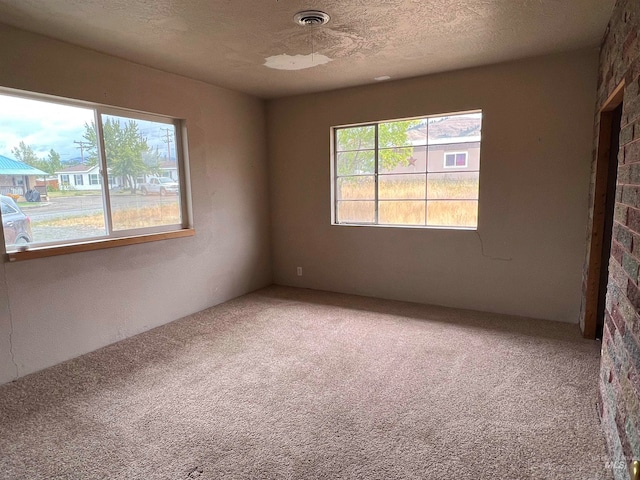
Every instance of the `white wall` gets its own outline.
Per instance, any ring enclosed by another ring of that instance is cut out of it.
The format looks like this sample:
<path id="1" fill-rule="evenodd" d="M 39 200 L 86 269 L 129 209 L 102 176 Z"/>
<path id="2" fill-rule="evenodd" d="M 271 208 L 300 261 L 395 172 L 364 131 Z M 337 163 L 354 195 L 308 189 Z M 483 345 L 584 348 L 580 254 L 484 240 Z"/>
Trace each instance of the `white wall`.
<path id="1" fill-rule="evenodd" d="M 257 99 L 4 26 L 0 26 L 0 85 L 168 115 L 186 119 L 196 235 L 188 238 L 5 264 L 0 271 L 0 383 L 60 362 L 264 286 L 271 282 L 264 104 Z M 8 341 L 12 332 L 12 354 Z"/>
<path id="2" fill-rule="evenodd" d="M 388 83 L 274 100 L 267 103 L 274 281 L 281 284 L 573 322 L 578 322 L 582 265 L 584 254 L 598 52 L 594 49 Z M 483 109 L 483 120 L 478 231 L 342 226 L 331 226 L 330 126 L 470 110 Z M 296 266 L 303 266 L 303 277 L 296 276 Z"/>

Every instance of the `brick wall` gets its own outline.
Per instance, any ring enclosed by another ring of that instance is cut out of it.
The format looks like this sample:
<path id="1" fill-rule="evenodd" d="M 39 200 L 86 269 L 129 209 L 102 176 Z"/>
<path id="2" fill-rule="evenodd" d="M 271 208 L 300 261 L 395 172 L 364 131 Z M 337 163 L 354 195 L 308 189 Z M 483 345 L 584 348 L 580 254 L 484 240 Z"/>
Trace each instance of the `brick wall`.
<path id="1" fill-rule="evenodd" d="M 599 409 L 616 479 L 628 479 L 627 464 L 634 458 L 640 458 L 640 233 L 640 0 L 617 0 L 601 49 L 597 107 L 598 111 L 617 86 L 625 79 L 625 85 L 618 160 L 618 175 L 616 191 L 616 204 L 601 363 Z M 599 131 L 599 115 L 595 126 L 596 138 Z"/>

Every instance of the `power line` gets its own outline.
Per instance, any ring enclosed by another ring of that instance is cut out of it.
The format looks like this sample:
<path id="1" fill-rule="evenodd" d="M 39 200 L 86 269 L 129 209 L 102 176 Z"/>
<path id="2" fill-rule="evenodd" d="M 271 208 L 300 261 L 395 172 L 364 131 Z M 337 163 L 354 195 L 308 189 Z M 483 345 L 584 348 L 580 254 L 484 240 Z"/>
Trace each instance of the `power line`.
<path id="1" fill-rule="evenodd" d="M 169 128 L 162 128 L 166 135 L 166 138 L 162 141 L 167 144 L 167 151 L 168 155 L 167 160 L 171 162 L 171 142 L 173 141 L 171 137 L 173 136 L 173 129 Z"/>
<path id="2" fill-rule="evenodd" d="M 89 142 L 75 141 L 72 142 L 79 145 L 77 148 L 81 150 L 82 165 L 86 164 L 85 163 L 84 152 L 84 149 L 93 146 L 93 144 Z"/>

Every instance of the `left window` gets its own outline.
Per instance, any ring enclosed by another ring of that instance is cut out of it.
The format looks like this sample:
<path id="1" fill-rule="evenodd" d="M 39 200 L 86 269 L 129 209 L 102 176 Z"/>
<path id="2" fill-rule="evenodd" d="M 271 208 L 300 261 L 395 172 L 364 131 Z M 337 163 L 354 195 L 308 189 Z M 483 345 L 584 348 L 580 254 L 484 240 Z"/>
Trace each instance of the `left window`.
<path id="1" fill-rule="evenodd" d="M 188 229 L 186 218 L 185 178 L 181 140 L 182 125 L 180 120 L 163 116 L 71 101 L 12 92 L 0 92 L 0 199 L 6 251 L 13 252 L 35 247 L 57 246 Z"/>

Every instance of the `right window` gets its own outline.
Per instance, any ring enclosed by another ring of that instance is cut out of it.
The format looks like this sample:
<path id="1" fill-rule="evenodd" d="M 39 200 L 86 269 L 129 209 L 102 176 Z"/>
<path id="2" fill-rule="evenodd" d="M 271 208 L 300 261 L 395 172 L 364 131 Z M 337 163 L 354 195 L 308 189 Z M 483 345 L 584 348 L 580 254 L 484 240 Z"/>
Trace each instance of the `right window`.
<path id="1" fill-rule="evenodd" d="M 482 111 L 458 113 L 334 128 L 333 177 L 334 223 L 344 225 L 370 225 L 459 228 L 477 228 Z"/>

